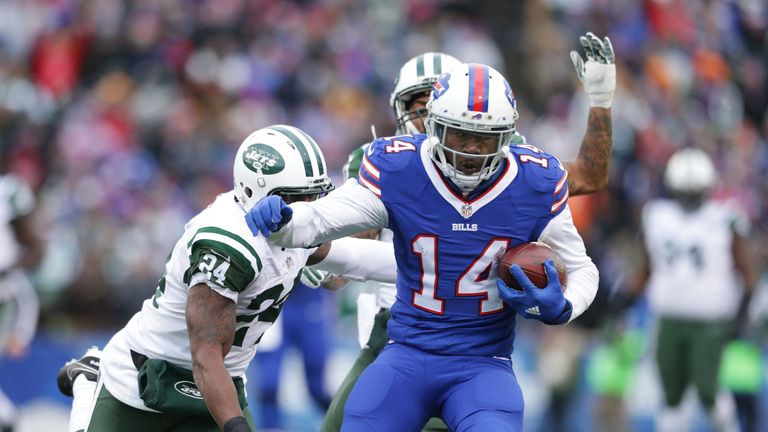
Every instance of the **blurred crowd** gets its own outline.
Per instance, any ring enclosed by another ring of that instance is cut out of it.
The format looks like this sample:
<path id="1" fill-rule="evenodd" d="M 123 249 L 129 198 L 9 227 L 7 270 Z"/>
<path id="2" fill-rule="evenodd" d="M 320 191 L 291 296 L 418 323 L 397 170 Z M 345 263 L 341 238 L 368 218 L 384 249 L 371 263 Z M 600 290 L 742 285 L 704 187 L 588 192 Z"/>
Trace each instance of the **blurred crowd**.
<path id="1" fill-rule="evenodd" d="M 768 232 L 768 114 L 768 7 L 762 0 L 579 0 L 473 1 L 399 0 L 383 2 L 372 0 L 7 0 L 0 2 L 0 159 L 4 170 L 14 172 L 32 184 L 39 196 L 38 227 L 48 241 L 48 251 L 36 278 L 44 302 L 43 324 L 87 328 L 122 325 L 154 288 L 166 256 L 186 220 L 231 186 L 232 157 L 240 141 L 252 130 L 273 123 L 289 123 L 305 130 L 319 141 L 337 181 L 348 152 L 372 138 L 372 125 L 379 136 L 393 133 L 393 119 L 388 103 L 394 75 L 405 60 L 423 51 L 444 51 L 462 60 L 487 63 L 504 72 L 512 84 L 521 112 L 518 128 L 533 143 L 565 159 L 575 158 L 586 124 L 587 104 L 567 54 L 586 30 L 611 37 L 616 52 L 619 84 L 613 110 L 614 145 L 609 185 L 602 193 L 572 202 L 578 225 L 600 267 L 604 286 L 619 285 L 633 258 L 639 209 L 645 201 L 661 193 L 661 174 L 668 157 L 681 146 L 696 145 L 712 155 L 721 174 L 716 194 L 738 199 L 752 220 L 755 245 L 765 244 Z M 768 249 L 756 247 L 760 264 L 768 263 Z"/>

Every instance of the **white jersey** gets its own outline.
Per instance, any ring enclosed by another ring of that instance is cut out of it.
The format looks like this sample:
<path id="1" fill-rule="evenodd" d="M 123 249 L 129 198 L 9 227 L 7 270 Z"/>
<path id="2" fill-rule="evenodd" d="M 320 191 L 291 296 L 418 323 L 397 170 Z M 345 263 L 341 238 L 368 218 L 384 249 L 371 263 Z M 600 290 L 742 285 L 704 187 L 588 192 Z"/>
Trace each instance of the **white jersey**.
<path id="1" fill-rule="evenodd" d="M 138 394 L 137 371 L 131 359 L 130 349 L 153 359 L 162 359 L 192 371 L 192 362 L 185 313 L 188 290 L 193 286 L 204 283 L 218 293 L 236 302 L 236 328 L 233 346 L 223 361 L 231 376 L 243 376 L 256 350 L 256 345 L 263 334 L 276 319 L 283 304 L 293 287 L 294 280 L 314 249 L 284 249 L 267 242 L 263 236 L 253 237 L 244 219 L 244 211 L 236 201 L 233 191 L 219 196 L 210 206 L 186 224 L 184 233 L 175 246 L 167 262 L 165 275 L 160 281 L 154 295 L 145 301 L 142 308 L 121 331 L 116 334 L 105 348 L 101 369 L 105 385 L 116 398 L 133 407 L 147 410 Z"/>
<path id="2" fill-rule="evenodd" d="M 739 216 L 734 207 L 724 202 L 709 201 L 693 212 L 686 212 L 678 202 L 670 199 L 660 199 L 648 202 L 643 210 L 643 229 L 645 242 L 650 258 L 652 273 L 648 283 L 648 294 L 651 307 L 662 316 L 692 319 L 730 319 L 735 315 L 741 296 L 741 286 L 736 274 L 732 254 L 733 230 L 744 233 L 747 229 L 745 219 Z"/>
<path id="3" fill-rule="evenodd" d="M 0 175 L 0 350 L 1 352 L 8 337 L 12 335 L 20 342 L 25 345 L 31 342 L 36 329 L 39 313 L 39 304 L 36 292 L 26 275 L 17 265 L 21 253 L 21 249 L 11 224 L 17 218 L 29 215 L 35 208 L 35 197 L 28 185 L 18 178 L 12 175 Z"/>
<path id="4" fill-rule="evenodd" d="M 20 248 L 18 243 L 15 237 L 11 223 L 14 219 L 30 214 L 34 208 L 35 204 L 35 200 L 34 195 L 29 187 L 22 181 L 16 177 L 11 175 L 2 175 L 0 178 L 0 273 L 9 270 L 15 266 L 19 258 Z"/>

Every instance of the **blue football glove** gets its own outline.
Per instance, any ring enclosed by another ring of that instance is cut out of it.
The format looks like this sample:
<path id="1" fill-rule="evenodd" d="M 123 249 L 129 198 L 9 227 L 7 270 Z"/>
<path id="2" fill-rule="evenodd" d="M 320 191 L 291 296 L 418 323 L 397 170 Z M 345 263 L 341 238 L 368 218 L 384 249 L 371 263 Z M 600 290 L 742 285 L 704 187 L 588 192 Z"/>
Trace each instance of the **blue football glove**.
<path id="1" fill-rule="evenodd" d="M 529 319 L 535 319 L 547 324 L 563 324 L 569 320 L 572 312 L 572 305 L 563 295 L 557 272 L 551 260 L 546 260 L 544 266 L 548 281 L 547 287 L 541 288 L 536 287 L 517 264 L 511 265 L 510 270 L 512 275 L 523 289 L 522 291 L 509 287 L 501 279 L 497 279 L 497 286 L 502 299 L 519 314 Z"/>
<path id="2" fill-rule="evenodd" d="M 246 222 L 253 235 L 256 236 L 260 233 L 265 237 L 269 237 L 271 233 L 280 229 L 291 220 L 293 211 L 280 196 L 270 195 L 259 200 L 245 215 Z"/>

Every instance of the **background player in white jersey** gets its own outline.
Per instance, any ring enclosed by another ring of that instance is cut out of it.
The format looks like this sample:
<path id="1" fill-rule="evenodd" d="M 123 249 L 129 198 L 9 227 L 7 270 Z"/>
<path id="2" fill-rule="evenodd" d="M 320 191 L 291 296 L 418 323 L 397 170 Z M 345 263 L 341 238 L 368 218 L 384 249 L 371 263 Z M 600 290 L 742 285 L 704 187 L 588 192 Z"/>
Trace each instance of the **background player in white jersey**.
<path id="1" fill-rule="evenodd" d="M 516 100 L 505 78 L 487 65 L 463 64 L 442 75 L 435 83 L 428 104 L 427 135 L 403 135 L 375 140 L 366 150 L 357 182 L 348 180 L 341 189 L 315 202 L 286 205 L 277 197 L 265 197 L 246 215 L 253 233 L 272 234 L 274 242 L 289 247 L 306 246 L 368 229 L 389 227 L 393 232 L 398 271 L 397 294 L 388 325 L 389 344 L 359 378 L 346 405 L 342 430 L 419 430 L 433 414 L 442 417 L 451 430 L 521 430 L 523 401 L 509 358 L 514 338 L 514 321 L 517 314 L 549 324 L 564 324 L 587 309 L 596 292 L 598 275 L 574 227 L 567 204 L 567 174 L 558 160 L 532 146 L 509 147 L 517 117 Z M 515 291 L 496 278 L 498 256 L 511 246 L 534 240 L 548 242 L 563 258 L 570 281 L 564 294 L 551 262 L 544 263 L 550 279 L 546 289 L 535 288 L 516 265 L 511 268 L 524 290 Z"/>
<path id="2" fill-rule="evenodd" d="M 35 333 L 39 312 L 39 307 L 37 295 L 25 272 L 37 266 L 41 260 L 43 251 L 42 243 L 33 229 L 33 218 L 36 202 L 33 192 L 21 179 L 10 174 L 3 174 L 0 170 L 0 351 L 3 356 L 18 358 L 24 355 Z M 5 394 L 0 390 L 0 431 L 7 432 L 12 431 L 15 418 L 15 408 Z"/>
<path id="3" fill-rule="evenodd" d="M 278 125 L 257 130 L 245 139 L 238 150 L 234 166 L 234 190 L 220 195 L 210 206 L 187 223 L 183 234 L 168 257 L 165 275 L 160 279 L 155 293 L 125 327 L 114 336 L 104 349 L 95 404 L 88 427 L 88 431 L 215 431 L 221 429 L 228 432 L 250 431 L 252 427 L 244 392 L 244 374 L 263 332 L 274 322 L 301 269 L 308 263 L 351 279 L 393 280 L 395 271 L 391 248 L 380 242 L 350 239 L 309 248 L 288 249 L 273 245 L 263 237 L 252 237 L 243 217 L 247 208 L 266 195 L 278 195 L 290 202 L 312 200 L 332 189 L 323 156 L 313 139 L 297 128 Z"/>
<path id="4" fill-rule="evenodd" d="M 673 154 L 666 167 L 663 180 L 672 197 L 655 199 L 645 205 L 642 215 L 642 227 L 646 256 L 639 274 L 630 287 L 630 295 L 635 298 L 646 289 L 650 306 L 659 319 L 656 357 L 664 394 L 665 410 L 659 418 L 659 431 L 683 431 L 691 427 L 680 405 L 687 386 L 694 385 L 700 400 L 717 430 L 729 430 L 730 414 L 716 400 L 721 354 L 728 339 L 746 322 L 748 300 L 757 280 L 750 264 L 746 236 L 749 228 L 747 220 L 730 201 L 719 201 L 707 197 L 718 176 L 712 162 L 704 151 L 688 147 Z"/>
<path id="5" fill-rule="evenodd" d="M 396 78 L 390 102 L 395 114 L 397 134 L 423 134 L 427 111 L 426 106 L 432 86 L 440 74 L 458 65 L 458 60 L 446 54 L 429 52 L 413 57 L 402 66 Z M 362 323 L 360 341 L 367 341 L 351 369 L 335 394 L 322 426 L 324 432 L 340 431 L 347 398 L 362 371 L 376 358 L 386 342 L 386 328 L 390 309 L 395 300 L 396 289 L 394 285 L 380 284 L 375 305 L 362 305 L 361 302 L 370 302 L 373 298 L 365 295 L 358 300 L 359 314 L 364 314 L 357 321 Z M 574 196 L 592 193 L 602 188 L 607 181 L 611 150 L 611 114 L 610 105 L 591 104 L 587 131 L 583 138 L 577 160 L 562 163 L 569 174 L 568 179 L 570 194 Z M 598 92 L 595 85 L 599 76 L 615 77 L 615 72 L 607 74 L 606 69 L 614 69 L 614 52 L 607 37 L 603 42 L 593 34 L 589 33 L 580 40 L 586 52 L 588 62 L 592 62 L 588 70 L 578 53 L 572 51 L 571 56 L 578 74 L 590 96 L 615 88 L 615 78 L 601 83 L 605 87 Z M 343 169 L 345 180 L 357 177 L 366 146 L 362 146 L 351 153 Z M 445 426 L 435 418 L 427 424 L 426 430 L 444 430 Z M 512 144 L 525 144 L 525 138 L 516 131 Z M 379 239 L 391 242 L 391 231 L 383 230 Z M 603 65 L 595 69 L 594 63 Z M 587 69 L 590 74 L 585 78 Z"/>

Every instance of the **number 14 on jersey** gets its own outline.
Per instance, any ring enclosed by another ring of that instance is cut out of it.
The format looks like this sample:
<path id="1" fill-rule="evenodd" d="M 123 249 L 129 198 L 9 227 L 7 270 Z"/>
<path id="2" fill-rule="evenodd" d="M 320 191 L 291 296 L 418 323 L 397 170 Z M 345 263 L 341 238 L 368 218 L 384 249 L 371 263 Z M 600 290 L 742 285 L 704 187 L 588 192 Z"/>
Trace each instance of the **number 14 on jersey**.
<path id="1" fill-rule="evenodd" d="M 505 306 L 498 293 L 494 277 L 497 273 L 498 257 L 509 248 L 510 239 L 493 239 L 486 246 L 482 252 L 464 271 L 456 281 L 455 290 L 455 297 L 480 297 L 478 315 L 486 315 L 503 310 Z M 419 290 L 413 292 L 412 304 L 419 309 L 435 314 L 443 315 L 445 311 L 445 299 L 437 297 L 438 276 L 437 271 L 438 264 L 437 249 L 438 237 L 434 235 L 420 235 L 412 240 L 411 248 L 412 252 L 419 257 L 421 266 L 421 285 Z"/>

